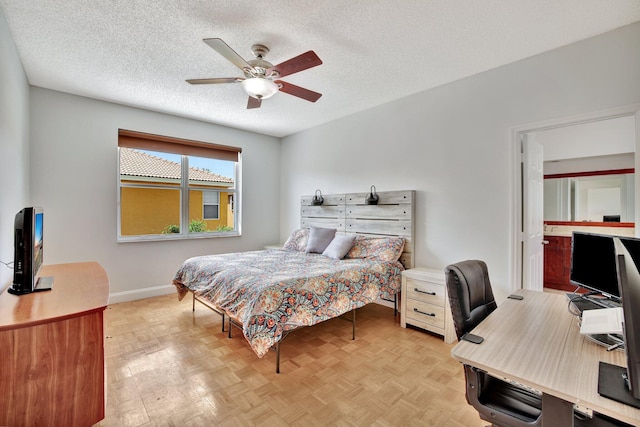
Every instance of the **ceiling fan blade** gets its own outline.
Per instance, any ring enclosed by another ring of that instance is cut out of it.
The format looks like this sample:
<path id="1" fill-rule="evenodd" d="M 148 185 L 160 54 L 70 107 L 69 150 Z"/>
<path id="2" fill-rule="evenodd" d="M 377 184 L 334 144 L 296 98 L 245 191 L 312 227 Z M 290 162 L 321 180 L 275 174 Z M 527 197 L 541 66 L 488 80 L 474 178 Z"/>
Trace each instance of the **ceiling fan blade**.
<path id="1" fill-rule="evenodd" d="M 186 80 L 188 83 L 193 84 L 209 84 L 230 83 L 234 83 L 239 82 L 243 80 L 242 78 L 236 78 L 217 78 L 195 79 L 190 79 Z"/>
<path id="2" fill-rule="evenodd" d="M 203 41 L 236 66 L 244 71 L 246 69 L 253 70 L 253 67 L 245 60 L 239 55 L 220 38 L 209 38 L 207 39 L 203 39 Z"/>
<path id="3" fill-rule="evenodd" d="M 254 98 L 250 96 L 249 95 L 248 100 L 247 109 L 251 109 L 260 108 L 262 100 L 260 99 Z"/>
<path id="4" fill-rule="evenodd" d="M 315 102 L 323 95 L 313 91 L 279 80 L 275 82 L 280 85 L 280 91 L 306 100 L 311 102 Z"/>
<path id="5" fill-rule="evenodd" d="M 322 64 L 322 62 L 315 52 L 310 50 L 310 51 L 304 53 L 281 63 L 267 70 L 267 74 L 272 71 L 278 71 L 278 77 L 282 77 L 296 73 Z"/>

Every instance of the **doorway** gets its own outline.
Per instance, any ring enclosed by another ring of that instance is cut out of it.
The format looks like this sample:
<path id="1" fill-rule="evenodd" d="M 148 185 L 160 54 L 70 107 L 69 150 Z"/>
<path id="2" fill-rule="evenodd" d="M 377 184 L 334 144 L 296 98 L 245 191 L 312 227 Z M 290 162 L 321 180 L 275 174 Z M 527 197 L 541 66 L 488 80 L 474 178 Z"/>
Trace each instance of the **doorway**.
<path id="1" fill-rule="evenodd" d="M 585 115 L 532 124 L 512 129 L 511 134 L 511 142 L 514 148 L 514 192 L 512 242 L 512 254 L 513 258 L 511 276 L 512 290 L 520 288 L 542 290 L 542 271 L 544 267 L 542 261 L 532 266 L 529 255 L 537 249 L 534 245 L 543 245 L 542 233 L 543 223 L 536 221 L 528 221 L 528 218 L 535 218 L 540 208 L 539 204 L 532 204 L 528 200 L 542 200 L 542 186 L 538 186 L 540 193 L 532 198 L 531 194 L 527 194 L 531 187 L 526 165 L 529 161 L 528 154 L 524 151 L 525 141 L 535 139 L 536 133 L 624 117 L 634 117 L 635 129 L 635 152 L 640 152 L 640 105 L 634 105 L 612 110 Z M 635 223 L 640 224 L 640 197 L 635 197 Z M 634 163 L 635 170 L 640 171 L 640 156 L 635 156 Z M 635 176 L 635 187 L 640 189 L 640 172 Z M 539 230 L 532 230 L 528 227 L 539 227 Z M 640 227 L 635 227 L 637 236 Z M 535 238 L 531 236 L 540 236 Z"/>

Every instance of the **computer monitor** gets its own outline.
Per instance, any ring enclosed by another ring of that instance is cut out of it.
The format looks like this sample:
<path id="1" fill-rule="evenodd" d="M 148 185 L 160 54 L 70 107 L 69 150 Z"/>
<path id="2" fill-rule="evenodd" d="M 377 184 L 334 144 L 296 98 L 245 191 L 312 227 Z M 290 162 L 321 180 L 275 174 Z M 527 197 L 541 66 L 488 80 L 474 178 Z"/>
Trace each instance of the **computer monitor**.
<path id="1" fill-rule="evenodd" d="M 640 259 L 640 240 L 632 238 L 625 238 L 613 237 L 615 250 L 618 283 L 623 315 L 623 330 L 625 351 L 627 362 L 626 368 L 601 362 L 599 375 L 598 392 L 603 396 L 640 408 L 640 273 L 638 269 Z"/>
<path id="2" fill-rule="evenodd" d="M 571 251 L 570 283 L 578 287 L 584 288 L 617 301 L 620 296 L 619 292 L 613 236 L 581 232 L 573 232 Z"/>

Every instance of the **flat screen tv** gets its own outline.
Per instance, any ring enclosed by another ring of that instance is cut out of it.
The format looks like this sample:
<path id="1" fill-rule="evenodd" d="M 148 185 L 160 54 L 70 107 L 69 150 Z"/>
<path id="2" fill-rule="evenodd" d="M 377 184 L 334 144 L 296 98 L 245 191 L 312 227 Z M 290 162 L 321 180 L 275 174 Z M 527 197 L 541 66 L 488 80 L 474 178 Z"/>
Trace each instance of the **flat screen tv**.
<path id="1" fill-rule="evenodd" d="M 40 273 L 43 262 L 44 251 L 44 236 L 43 232 L 44 216 L 44 209 L 36 207 L 26 207 L 18 212 L 15 217 L 14 226 L 14 277 L 13 284 L 7 291 L 14 294 L 24 294 L 36 291 L 51 289 L 52 282 L 50 277 L 42 278 Z"/>
<path id="2" fill-rule="evenodd" d="M 616 257 L 613 236 L 579 232 L 573 232 L 572 240 L 571 255 L 570 284 L 574 285 L 605 296 L 615 301 L 619 300 L 618 278 L 616 266 Z"/>
<path id="3" fill-rule="evenodd" d="M 623 327 L 624 343 L 627 362 L 626 368 L 609 364 L 604 362 L 600 362 L 599 373 L 598 392 L 603 396 L 640 408 L 640 273 L 638 269 L 640 258 L 640 239 L 626 238 L 614 238 L 615 246 L 619 289 L 623 314 Z"/>

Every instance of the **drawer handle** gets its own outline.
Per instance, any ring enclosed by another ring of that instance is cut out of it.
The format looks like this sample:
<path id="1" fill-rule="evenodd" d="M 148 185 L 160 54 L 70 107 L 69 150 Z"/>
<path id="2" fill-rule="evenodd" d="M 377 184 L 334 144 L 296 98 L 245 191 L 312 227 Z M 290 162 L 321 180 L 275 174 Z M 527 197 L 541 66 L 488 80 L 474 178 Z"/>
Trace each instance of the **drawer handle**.
<path id="1" fill-rule="evenodd" d="M 429 294 L 427 295 L 435 296 L 436 294 L 436 292 L 430 292 L 421 290 L 417 288 L 414 288 L 414 291 L 420 293 Z"/>
<path id="2" fill-rule="evenodd" d="M 424 312 L 416 308 L 414 308 L 413 311 L 421 314 L 433 317 L 437 316 L 436 315 L 435 313 L 430 313 Z"/>

